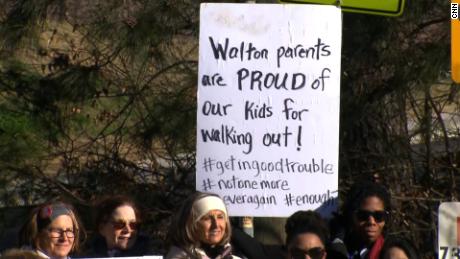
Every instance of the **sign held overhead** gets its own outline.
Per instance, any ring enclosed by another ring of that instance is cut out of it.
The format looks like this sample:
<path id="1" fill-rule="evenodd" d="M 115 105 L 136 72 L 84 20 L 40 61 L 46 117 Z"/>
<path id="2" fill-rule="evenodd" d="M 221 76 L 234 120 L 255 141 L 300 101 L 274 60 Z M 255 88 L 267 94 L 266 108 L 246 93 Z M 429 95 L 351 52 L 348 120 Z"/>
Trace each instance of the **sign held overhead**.
<path id="1" fill-rule="evenodd" d="M 334 6 L 307 5 L 303 6 L 263 4 L 201 4 L 197 117 L 196 190 L 219 194 L 227 205 L 231 216 L 255 216 L 286 217 L 300 209 L 311 209 L 319 211 L 326 215 L 337 209 L 338 183 L 338 154 L 341 44 L 341 10 Z"/>

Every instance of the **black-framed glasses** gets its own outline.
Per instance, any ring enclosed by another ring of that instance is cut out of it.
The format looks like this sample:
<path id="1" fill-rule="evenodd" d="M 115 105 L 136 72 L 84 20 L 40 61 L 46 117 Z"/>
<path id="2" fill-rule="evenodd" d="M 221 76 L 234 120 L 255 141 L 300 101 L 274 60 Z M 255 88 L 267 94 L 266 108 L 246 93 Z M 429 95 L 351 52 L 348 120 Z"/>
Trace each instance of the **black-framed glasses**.
<path id="1" fill-rule="evenodd" d="M 359 221 L 367 221 L 371 215 L 377 223 L 383 222 L 388 220 L 389 214 L 389 212 L 387 211 L 373 211 L 361 210 L 357 210 L 355 213 L 356 219 Z"/>
<path id="2" fill-rule="evenodd" d="M 324 256 L 325 252 L 324 248 L 320 247 L 315 247 L 307 250 L 303 250 L 298 248 L 292 248 L 290 249 L 291 259 L 305 259 L 307 255 L 311 258 L 314 259 L 320 259 Z"/>
<path id="3" fill-rule="evenodd" d="M 50 228 L 46 230 L 48 231 L 50 237 L 53 238 L 58 238 L 63 237 L 64 233 L 67 238 L 74 238 L 75 236 L 75 231 L 72 229 L 64 229 L 54 228 Z"/>
<path id="4" fill-rule="evenodd" d="M 138 229 L 139 225 L 139 223 L 137 222 L 128 222 L 120 220 L 118 221 L 112 221 L 110 222 L 114 229 L 119 230 L 123 229 L 127 226 L 129 226 L 130 229 L 134 230 Z"/>

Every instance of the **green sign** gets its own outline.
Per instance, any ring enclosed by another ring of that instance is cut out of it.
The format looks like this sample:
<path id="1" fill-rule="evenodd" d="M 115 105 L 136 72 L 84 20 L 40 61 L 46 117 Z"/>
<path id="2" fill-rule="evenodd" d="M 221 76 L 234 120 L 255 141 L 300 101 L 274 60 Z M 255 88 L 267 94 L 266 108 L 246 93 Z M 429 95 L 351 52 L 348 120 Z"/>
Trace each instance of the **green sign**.
<path id="1" fill-rule="evenodd" d="M 393 16 L 398 16 L 402 14 L 404 7 L 404 0 L 279 0 L 279 2 L 286 3 L 293 3 L 316 4 L 321 4 L 340 5 L 343 11 L 349 12 L 353 12 L 378 15 Z"/>

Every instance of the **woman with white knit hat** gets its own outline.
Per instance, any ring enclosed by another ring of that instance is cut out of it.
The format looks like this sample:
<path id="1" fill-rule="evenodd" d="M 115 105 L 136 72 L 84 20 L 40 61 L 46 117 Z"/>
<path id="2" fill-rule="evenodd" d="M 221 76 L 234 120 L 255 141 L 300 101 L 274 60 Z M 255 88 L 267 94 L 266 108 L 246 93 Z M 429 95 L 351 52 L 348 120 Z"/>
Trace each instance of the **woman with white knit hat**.
<path id="1" fill-rule="evenodd" d="M 240 257 L 232 255 L 232 249 L 230 244 L 231 228 L 225 204 L 220 197 L 214 194 L 196 192 L 185 201 L 172 223 L 169 235 L 169 240 L 171 247 L 165 259 L 236 259 Z"/>

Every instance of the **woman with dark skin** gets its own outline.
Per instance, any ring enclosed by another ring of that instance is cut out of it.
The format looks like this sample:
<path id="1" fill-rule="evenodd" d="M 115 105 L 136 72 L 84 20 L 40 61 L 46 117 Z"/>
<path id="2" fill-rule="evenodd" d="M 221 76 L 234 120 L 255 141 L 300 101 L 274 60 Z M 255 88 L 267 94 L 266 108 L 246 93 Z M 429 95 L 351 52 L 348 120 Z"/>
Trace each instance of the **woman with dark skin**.
<path id="1" fill-rule="evenodd" d="M 343 213 L 345 218 L 345 236 L 344 241 L 348 251 L 349 258 L 375 259 L 379 258 L 381 250 L 383 246 L 386 227 L 388 223 L 391 208 L 390 201 L 390 195 L 386 188 L 380 184 L 369 182 L 359 183 L 353 186 L 347 196 L 347 199 L 344 205 L 344 209 Z"/>
<path id="2" fill-rule="evenodd" d="M 380 259 L 418 259 L 420 258 L 415 247 L 408 240 L 401 238 L 387 238 L 381 252 Z"/>
<path id="3" fill-rule="evenodd" d="M 328 242 L 328 228 L 327 224 L 318 213 L 311 211 L 297 211 L 288 218 L 285 227 L 286 236 L 287 259 L 326 259 L 327 254 L 326 249 L 326 245 Z"/>

